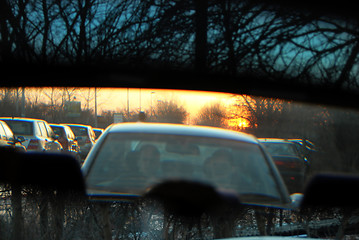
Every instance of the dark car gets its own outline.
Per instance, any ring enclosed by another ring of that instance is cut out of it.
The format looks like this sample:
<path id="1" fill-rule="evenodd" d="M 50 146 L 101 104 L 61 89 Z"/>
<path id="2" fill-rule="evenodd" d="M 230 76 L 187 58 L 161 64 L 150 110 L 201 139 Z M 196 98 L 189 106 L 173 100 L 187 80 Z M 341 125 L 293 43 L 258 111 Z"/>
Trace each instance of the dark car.
<path id="1" fill-rule="evenodd" d="M 259 141 L 264 145 L 266 149 L 272 157 L 284 180 L 287 186 L 290 193 L 301 192 L 303 191 L 304 186 L 308 171 L 309 167 L 309 163 L 305 157 L 298 149 L 296 143 L 284 139 L 266 138 L 259 138 Z"/>
<path id="2" fill-rule="evenodd" d="M 307 139 L 286 139 L 289 141 L 295 143 L 298 151 L 308 164 L 309 165 L 316 164 L 317 161 L 321 161 L 321 159 L 325 158 L 325 153 L 322 151 L 320 149 L 317 145 Z"/>
<path id="3" fill-rule="evenodd" d="M 65 125 L 69 126 L 75 135 L 77 140 L 80 147 L 80 154 L 82 159 L 84 160 L 91 149 L 94 145 L 96 140 L 95 134 L 92 127 L 88 125 L 76 124 L 67 124 L 67 123 L 63 125 Z"/>
<path id="4" fill-rule="evenodd" d="M 13 148 L 17 151 L 24 152 L 26 151 L 26 148 L 21 143 L 26 140 L 22 137 L 18 137 L 16 138 L 13 133 L 9 127 L 5 122 L 0 120 L 0 147 L 4 147 Z"/>
<path id="5" fill-rule="evenodd" d="M 73 132 L 69 126 L 58 124 L 54 124 L 50 123 L 49 125 L 53 130 L 56 135 L 58 135 L 58 140 L 61 144 L 63 148 L 63 151 L 72 155 L 80 162 L 82 162 L 81 159 L 80 152 L 80 148 L 78 144 L 77 140 Z"/>

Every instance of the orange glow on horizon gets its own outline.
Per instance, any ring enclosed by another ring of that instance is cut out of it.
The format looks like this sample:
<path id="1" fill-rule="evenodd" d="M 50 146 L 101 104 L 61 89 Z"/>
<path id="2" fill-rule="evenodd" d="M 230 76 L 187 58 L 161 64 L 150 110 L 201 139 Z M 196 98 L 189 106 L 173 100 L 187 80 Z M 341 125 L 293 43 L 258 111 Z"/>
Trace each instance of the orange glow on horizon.
<path id="1" fill-rule="evenodd" d="M 227 115 L 234 118 L 226 120 L 226 126 L 234 130 L 240 130 L 249 127 L 249 123 L 246 119 L 236 117 L 246 113 L 236 106 L 240 100 L 235 94 L 218 92 L 186 90 L 135 88 L 97 88 L 96 96 L 95 93 L 95 88 L 73 88 L 69 89 L 59 88 L 26 88 L 26 99 L 30 101 L 37 101 L 45 103 L 50 103 L 50 97 L 54 96 L 53 100 L 56 104 L 60 104 L 63 99 L 69 99 L 81 102 L 81 108 L 95 109 L 95 96 L 97 99 L 97 114 L 100 115 L 104 111 L 109 111 L 118 112 L 125 111 L 134 112 L 143 111 L 150 114 L 159 102 L 169 101 L 173 101 L 184 108 L 188 114 L 187 124 L 191 124 L 203 107 L 208 107 L 214 104 L 219 104 L 225 109 Z M 71 96 L 63 96 L 66 92 L 71 92 Z"/>
<path id="2" fill-rule="evenodd" d="M 249 127 L 249 123 L 248 120 L 241 118 L 237 118 L 235 119 L 229 119 L 228 121 L 228 125 L 230 128 L 239 129 L 244 129 Z"/>

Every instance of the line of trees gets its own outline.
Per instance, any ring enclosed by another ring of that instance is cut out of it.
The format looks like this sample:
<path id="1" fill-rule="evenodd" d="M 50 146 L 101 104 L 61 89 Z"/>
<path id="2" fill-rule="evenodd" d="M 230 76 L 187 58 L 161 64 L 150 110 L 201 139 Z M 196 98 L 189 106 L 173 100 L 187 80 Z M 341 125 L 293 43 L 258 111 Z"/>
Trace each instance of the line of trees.
<path id="1" fill-rule="evenodd" d="M 334 18 L 303 12 L 297 12 L 274 7 L 269 4 L 259 4 L 255 1 L 219 0 L 192 0 L 183 2 L 174 0 L 156 0 L 150 1 L 130 0 L 126 1 L 94 0 L 63 1 L 59 0 L 18 0 L 10 1 L 4 0 L 0 6 L 0 61 L 6 63 L 23 61 L 33 63 L 50 64 L 68 63 L 72 64 L 93 63 L 120 63 L 151 64 L 193 69 L 211 72 L 222 72 L 233 75 L 244 73 L 254 73 L 267 79 L 289 79 L 309 84 L 314 83 L 356 89 L 358 88 L 359 39 L 358 22 L 353 20 Z"/>

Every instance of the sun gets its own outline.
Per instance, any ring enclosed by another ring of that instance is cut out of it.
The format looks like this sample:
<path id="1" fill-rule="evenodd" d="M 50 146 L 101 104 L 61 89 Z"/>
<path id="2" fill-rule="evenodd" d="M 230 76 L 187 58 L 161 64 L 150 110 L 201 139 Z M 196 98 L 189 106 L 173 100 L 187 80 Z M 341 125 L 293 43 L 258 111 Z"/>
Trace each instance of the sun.
<path id="1" fill-rule="evenodd" d="M 228 121 L 228 125 L 230 128 L 239 129 L 245 129 L 249 127 L 249 123 L 248 120 L 241 118 L 236 118 L 234 119 L 229 119 Z"/>

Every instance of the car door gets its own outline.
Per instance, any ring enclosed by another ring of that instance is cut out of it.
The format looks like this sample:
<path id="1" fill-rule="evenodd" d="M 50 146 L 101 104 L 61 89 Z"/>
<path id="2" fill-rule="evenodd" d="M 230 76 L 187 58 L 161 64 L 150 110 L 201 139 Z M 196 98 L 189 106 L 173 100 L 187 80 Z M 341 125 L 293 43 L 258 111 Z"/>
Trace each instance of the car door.
<path id="1" fill-rule="evenodd" d="M 43 146 L 45 151 L 51 151 L 52 149 L 52 139 L 49 137 L 48 132 L 44 123 L 45 122 L 39 121 L 38 120 L 37 125 L 38 127 L 40 131 L 39 130 L 41 141 L 43 142 Z"/>
<path id="2" fill-rule="evenodd" d="M 44 121 L 42 122 L 46 130 L 46 132 L 49 142 L 49 146 L 51 151 L 61 151 L 62 149 L 62 147 L 60 143 L 55 139 L 55 135 L 50 126 L 47 122 Z"/>

